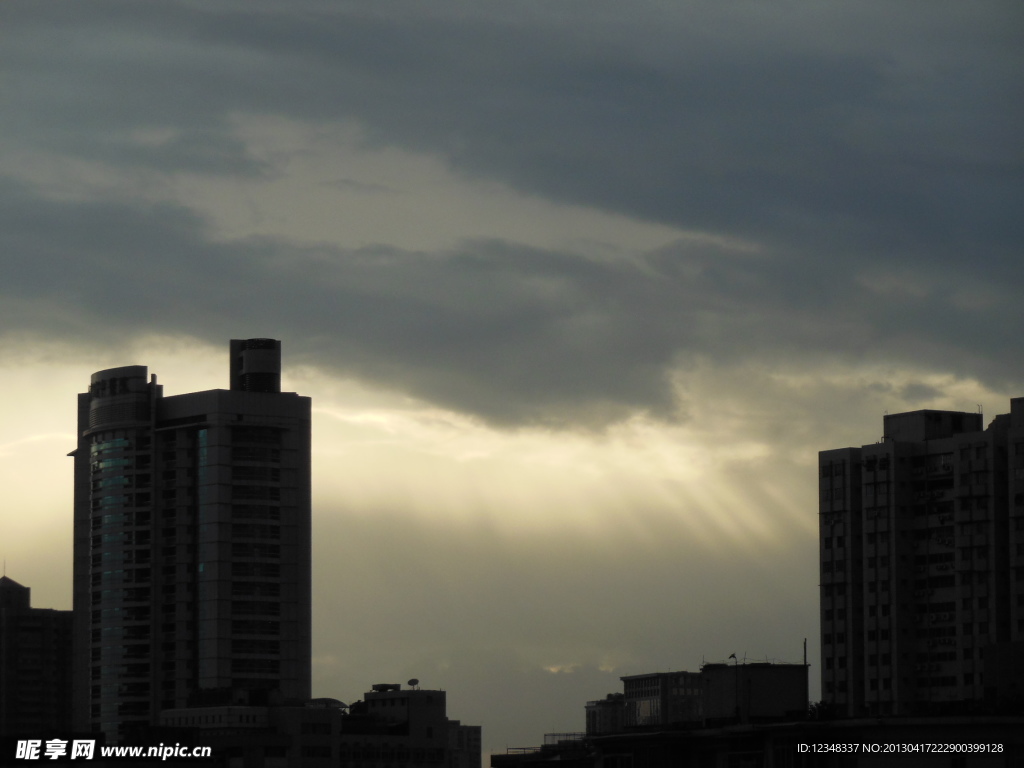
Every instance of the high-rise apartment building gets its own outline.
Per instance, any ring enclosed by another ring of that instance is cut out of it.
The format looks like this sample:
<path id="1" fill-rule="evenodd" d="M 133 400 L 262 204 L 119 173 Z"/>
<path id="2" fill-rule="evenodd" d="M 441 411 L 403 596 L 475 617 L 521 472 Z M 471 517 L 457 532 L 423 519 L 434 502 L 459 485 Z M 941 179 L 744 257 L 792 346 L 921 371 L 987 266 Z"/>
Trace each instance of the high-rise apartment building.
<path id="1" fill-rule="evenodd" d="M 310 694 L 311 593 L 310 398 L 280 391 L 280 342 L 269 338 L 230 341 L 230 388 L 163 397 L 162 387 L 143 365 L 98 371 L 78 401 L 78 445 L 75 451 L 74 568 L 75 730 L 104 732 L 109 740 L 121 740 L 133 728 L 157 723 L 160 710 L 186 707 L 210 692 L 232 690 L 242 699 L 306 700 Z"/>
<path id="2" fill-rule="evenodd" d="M 884 436 L 875 444 L 824 451 L 819 454 L 820 602 L 823 698 L 844 716 L 955 712 L 996 704 L 998 696 L 1024 694 L 1014 690 L 1024 656 L 1024 397 L 1011 400 L 1011 413 L 998 416 L 983 430 L 981 413 L 924 410 L 884 416 Z"/>

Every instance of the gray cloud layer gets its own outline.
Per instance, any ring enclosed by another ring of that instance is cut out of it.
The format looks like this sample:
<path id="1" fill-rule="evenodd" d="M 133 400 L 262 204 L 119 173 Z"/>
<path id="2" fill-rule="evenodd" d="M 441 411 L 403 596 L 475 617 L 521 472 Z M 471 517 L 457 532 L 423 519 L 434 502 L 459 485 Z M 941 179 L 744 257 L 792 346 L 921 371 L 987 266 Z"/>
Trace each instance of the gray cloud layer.
<path id="1" fill-rule="evenodd" d="M 693 356 L 791 358 L 812 354 L 850 360 L 866 355 L 983 376 L 996 385 L 1021 376 L 1021 363 L 994 360 L 1021 329 L 1021 188 L 1020 9 L 1013 3 L 887 5 L 833 3 L 766 12 L 760 5 L 691 3 L 675 11 L 647 6 L 627 16 L 615 4 L 524 4 L 517 15 L 455 3 L 396 5 L 389 13 L 367 3 L 288 5 L 99 2 L 61 6 L 59 20 L 35 3 L 11 2 L 0 11 L 11 34 L 3 52 L 9 130 L 4 152 L 39 148 L 120 168 L 268 177 L 275 169 L 253 156 L 231 128 L 230 115 L 279 115 L 309 121 L 358 120 L 370 142 L 436 153 L 466 174 L 496 179 L 533 194 L 759 243 L 756 255 L 683 244 L 626 263 L 493 241 L 468 242 L 452 253 L 410 253 L 382 247 L 349 252 L 280 241 L 215 242 L 197 213 L 171 205 L 54 201 L 12 182 L 1 189 L 3 292 L 18 308 L 5 313 L 6 328 L 28 327 L 74 335 L 87 321 L 90 334 L 175 329 L 213 340 L 257 326 L 286 337 L 297 355 L 501 422 L 601 423 L 637 409 L 671 415 L 670 370 Z M 172 140 L 146 145 L 132 138 L 138 130 L 170 130 Z M 910 274 L 921 278 L 925 288 L 909 292 L 899 281 Z"/>
<path id="2" fill-rule="evenodd" d="M 937 287 L 925 295 L 888 297 L 856 284 L 857 265 L 821 265 L 768 254 L 744 255 L 708 246 L 680 245 L 630 260 L 607 261 L 492 241 L 471 242 L 453 253 L 415 253 L 380 247 L 349 251 L 262 239 L 226 243 L 211 241 L 199 216 L 181 207 L 50 201 L 32 197 L 28 189 L 6 186 L 0 193 L 0 229 L 6 278 L 4 324 L 68 336 L 120 338 L 132 333 L 180 331 L 218 343 L 228 334 L 264 327 L 287 338 L 290 359 L 320 365 L 407 390 L 431 400 L 501 422 L 602 423 L 638 409 L 672 417 L 671 370 L 697 358 L 799 362 L 815 356 L 844 362 L 869 353 L 876 361 L 905 361 L 985 378 L 996 384 L 1024 373 L 1018 359 L 991 361 L 1024 319 L 1013 288 L 980 279 L 992 292 L 983 309 L 956 306 L 949 287 L 968 279 L 936 264 Z"/>

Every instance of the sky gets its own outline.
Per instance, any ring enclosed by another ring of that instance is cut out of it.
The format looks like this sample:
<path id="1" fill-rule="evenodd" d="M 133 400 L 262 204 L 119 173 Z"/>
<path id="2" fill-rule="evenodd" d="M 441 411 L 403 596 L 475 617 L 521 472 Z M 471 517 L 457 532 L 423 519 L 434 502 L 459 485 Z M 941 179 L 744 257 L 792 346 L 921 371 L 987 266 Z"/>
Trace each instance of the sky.
<path id="1" fill-rule="evenodd" d="M 883 414 L 925 408 L 1006 413 L 1023 382 L 1024 7 L 1014 0 L 777 0 L 543 0 L 355 0 L 91 2 L 8 0 L 0 8 L 0 483 L 5 490 L 0 540 L 7 575 L 32 588 L 35 607 L 69 608 L 75 397 L 96 369 L 147 364 L 170 394 L 227 387 L 227 340 L 266 336 L 283 340 L 285 388 L 313 397 L 314 695 L 354 701 L 374 683 L 409 680 L 448 691 L 449 716 L 482 726 L 485 752 L 541 743 L 544 733 L 584 730 L 583 703 L 621 689 L 620 675 L 697 668 L 730 656 L 800 662 L 806 637 L 814 699 L 819 696 L 816 451 L 877 441 Z"/>

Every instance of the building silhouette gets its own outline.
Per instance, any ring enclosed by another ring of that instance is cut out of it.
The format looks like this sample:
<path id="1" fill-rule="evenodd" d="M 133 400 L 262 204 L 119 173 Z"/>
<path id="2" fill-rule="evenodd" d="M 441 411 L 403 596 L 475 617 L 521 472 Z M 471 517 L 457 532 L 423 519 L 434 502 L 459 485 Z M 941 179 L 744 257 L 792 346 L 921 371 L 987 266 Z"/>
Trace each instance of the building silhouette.
<path id="1" fill-rule="evenodd" d="M 586 729 L 584 733 L 588 736 L 618 732 L 624 729 L 625 711 L 625 701 L 624 694 L 620 692 L 606 694 L 605 698 L 586 702 L 585 707 Z"/>
<path id="2" fill-rule="evenodd" d="M 819 454 L 820 592 L 823 699 L 840 716 L 958 713 L 1009 706 L 1024 690 L 1024 398 L 1011 399 L 1011 413 L 998 416 L 983 430 L 981 413 L 924 410 L 885 416 L 882 440 L 871 445 L 823 451 Z"/>
<path id="3" fill-rule="evenodd" d="M 765 662 L 707 663 L 702 665 L 699 672 L 675 671 L 622 676 L 623 692 L 608 694 L 605 699 L 586 702 L 586 736 L 665 727 L 690 729 L 729 724 L 743 724 L 803 719 L 808 711 L 808 665 Z"/>
<path id="4" fill-rule="evenodd" d="M 30 604 L 30 590 L 5 575 L 0 578 L 0 738 L 44 734 L 50 736 L 69 732 L 71 727 L 71 708 L 69 696 L 71 671 L 71 639 L 72 611 L 32 608 Z"/>
<path id="5" fill-rule="evenodd" d="M 341 722 L 338 744 L 338 765 L 350 768 L 379 768 L 403 766 L 433 765 L 448 768 L 481 768 L 481 726 L 463 725 L 460 721 L 447 719 L 446 691 L 421 689 L 417 687 L 402 689 L 401 684 L 377 684 L 359 701 L 355 702 Z"/>
<path id="6" fill-rule="evenodd" d="M 271 704 L 256 706 L 242 702 L 162 711 L 163 740 L 212 745 L 216 756 L 237 768 L 263 768 L 270 765 L 324 768 L 481 768 L 481 727 L 466 725 L 447 717 L 446 691 L 403 688 L 398 684 L 378 684 L 350 706 L 331 698 L 312 699 L 301 704 Z"/>
<path id="7" fill-rule="evenodd" d="M 704 679 L 702 672 L 694 673 L 682 671 L 667 673 L 652 673 L 622 677 L 624 702 L 624 715 L 623 726 L 628 727 L 642 727 L 687 722 L 701 722 L 703 718 Z"/>
<path id="8" fill-rule="evenodd" d="M 585 703 L 586 733 L 546 733 L 541 747 L 508 747 L 505 754 L 491 755 L 491 767 L 500 768 L 546 765 L 580 768 L 619 768 L 675 766 L 780 766 L 807 765 L 795 759 L 795 734 L 811 735 L 803 726 L 808 716 L 808 665 L 766 662 L 703 663 L 699 672 L 674 671 L 622 676 L 623 691 Z M 779 733 L 786 747 L 777 751 Z"/>
<path id="9" fill-rule="evenodd" d="M 74 730 L 100 732 L 111 742 L 121 742 L 136 729 L 158 724 L 160 711 L 194 705 L 212 692 L 227 691 L 241 701 L 306 701 L 310 695 L 311 594 L 310 471 L 310 398 L 280 391 L 281 345 L 270 338 L 230 341 L 230 388 L 164 397 L 162 387 L 143 365 L 115 368 L 93 373 L 88 392 L 78 396 L 78 444 L 74 455 Z"/>

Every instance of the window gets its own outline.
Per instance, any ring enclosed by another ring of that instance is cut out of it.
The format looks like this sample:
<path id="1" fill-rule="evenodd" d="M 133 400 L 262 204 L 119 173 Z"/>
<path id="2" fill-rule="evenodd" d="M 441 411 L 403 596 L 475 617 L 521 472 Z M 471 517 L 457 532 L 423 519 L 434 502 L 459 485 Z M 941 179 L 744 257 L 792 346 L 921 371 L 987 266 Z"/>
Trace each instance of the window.
<path id="1" fill-rule="evenodd" d="M 275 655 L 280 653 L 280 641 L 274 640 L 237 639 L 231 641 L 231 649 L 233 654 Z"/>
<path id="2" fill-rule="evenodd" d="M 278 615 L 280 612 L 280 603 L 267 601 L 250 601 L 232 600 L 232 615 Z"/>
<path id="3" fill-rule="evenodd" d="M 236 635 L 280 635 L 280 623 L 277 621 L 265 620 L 232 620 L 232 633 Z"/>
<path id="4" fill-rule="evenodd" d="M 237 581 L 232 584 L 232 590 L 231 592 L 233 596 L 251 596 L 276 597 L 280 595 L 280 584 L 275 582 L 271 583 L 263 582 L 241 582 Z"/>
<path id="5" fill-rule="evenodd" d="M 280 662 L 275 659 L 258 659 L 236 658 L 231 660 L 231 669 L 233 673 L 278 674 L 280 670 Z"/>

